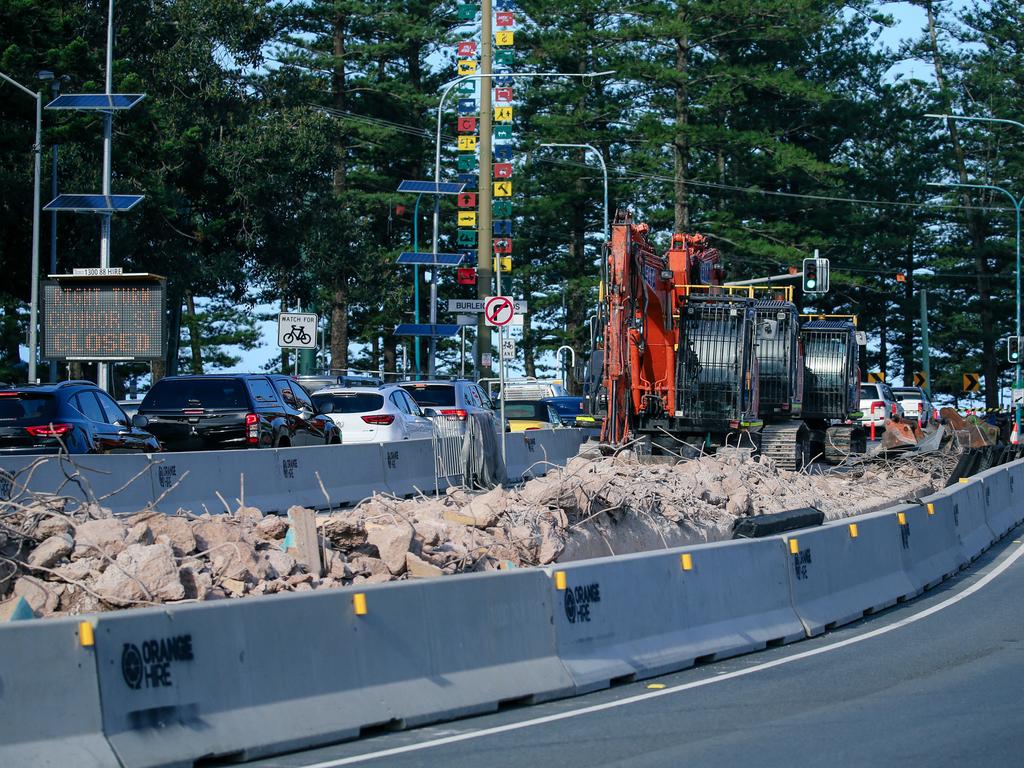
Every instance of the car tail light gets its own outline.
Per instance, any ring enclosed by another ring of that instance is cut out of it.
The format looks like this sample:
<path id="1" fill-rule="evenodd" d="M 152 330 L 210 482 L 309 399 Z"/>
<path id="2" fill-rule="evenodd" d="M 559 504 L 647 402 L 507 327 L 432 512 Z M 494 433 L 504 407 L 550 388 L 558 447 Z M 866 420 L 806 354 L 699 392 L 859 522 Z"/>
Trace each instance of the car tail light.
<path id="1" fill-rule="evenodd" d="M 58 437 L 66 435 L 72 430 L 72 425 L 65 423 L 58 423 L 49 425 L 31 426 L 25 427 L 26 431 L 31 435 L 38 437 Z"/>
<path id="2" fill-rule="evenodd" d="M 459 408 L 455 409 L 444 409 L 440 410 L 440 414 L 448 418 L 463 421 L 467 420 L 468 416 L 468 411 L 464 409 Z"/>
<path id="3" fill-rule="evenodd" d="M 250 413 L 245 415 L 245 422 L 246 440 L 248 444 L 256 445 L 259 441 L 259 422 L 258 415 L 254 413 Z"/>
<path id="4" fill-rule="evenodd" d="M 875 401 L 871 403 L 870 409 L 872 413 L 878 409 L 882 409 L 884 413 L 885 403 L 882 401 Z"/>
<path id="5" fill-rule="evenodd" d="M 918 401 L 918 405 L 917 409 L 919 414 L 923 413 L 923 403 L 919 402 Z"/>
<path id="6" fill-rule="evenodd" d="M 385 415 L 365 415 L 360 418 L 367 424 L 380 425 L 389 425 L 393 423 L 395 418 L 394 415 L 389 414 Z"/>
<path id="7" fill-rule="evenodd" d="M 891 406 L 891 414 L 896 417 L 897 411 L 897 407 L 896 403 L 892 403 Z"/>
<path id="8" fill-rule="evenodd" d="M 532 426 L 530 427 L 526 427 L 524 431 L 536 430 L 540 430 L 541 429 L 540 427 Z"/>

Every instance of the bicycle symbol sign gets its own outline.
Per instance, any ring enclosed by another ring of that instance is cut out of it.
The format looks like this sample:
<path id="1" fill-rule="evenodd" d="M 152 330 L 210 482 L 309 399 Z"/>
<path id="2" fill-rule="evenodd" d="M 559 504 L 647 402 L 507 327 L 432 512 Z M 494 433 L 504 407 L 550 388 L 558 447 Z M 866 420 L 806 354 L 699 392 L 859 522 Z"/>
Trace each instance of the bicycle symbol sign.
<path id="1" fill-rule="evenodd" d="M 318 315 L 311 313 L 280 313 L 278 317 L 278 347 L 304 348 L 313 349 L 317 348 Z"/>
<path id="2" fill-rule="evenodd" d="M 484 306 L 485 321 L 487 325 L 500 327 L 508 325 L 512 320 L 515 314 L 514 302 L 511 298 L 504 296 L 492 296 L 485 299 Z"/>

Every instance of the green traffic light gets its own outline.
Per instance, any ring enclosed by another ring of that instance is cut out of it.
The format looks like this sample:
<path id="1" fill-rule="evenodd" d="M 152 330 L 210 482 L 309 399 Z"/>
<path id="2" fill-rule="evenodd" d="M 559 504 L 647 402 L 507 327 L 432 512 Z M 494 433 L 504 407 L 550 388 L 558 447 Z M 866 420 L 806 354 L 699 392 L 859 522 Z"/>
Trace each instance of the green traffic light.
<path id="1" fill-rule="evenodd" d="M 816 280 L 814 279 L 810 279 L 810 278 L 806 280 L 806 287 L 809 291 L 814 289 L 816 285 Z"/>

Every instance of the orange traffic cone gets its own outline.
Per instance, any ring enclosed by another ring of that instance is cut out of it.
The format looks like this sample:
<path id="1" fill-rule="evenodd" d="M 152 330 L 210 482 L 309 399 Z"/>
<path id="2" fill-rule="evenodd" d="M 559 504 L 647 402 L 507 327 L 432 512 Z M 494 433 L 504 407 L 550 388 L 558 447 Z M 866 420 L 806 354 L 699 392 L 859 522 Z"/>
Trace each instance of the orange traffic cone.
<path id="1" fill-rule="evenodd" d="M 1015 419 L 1013 426 L 1010 436 L 1010 443 L 1014 445 L 1019 445 L 1019 439 L 1018 424 Z"/>

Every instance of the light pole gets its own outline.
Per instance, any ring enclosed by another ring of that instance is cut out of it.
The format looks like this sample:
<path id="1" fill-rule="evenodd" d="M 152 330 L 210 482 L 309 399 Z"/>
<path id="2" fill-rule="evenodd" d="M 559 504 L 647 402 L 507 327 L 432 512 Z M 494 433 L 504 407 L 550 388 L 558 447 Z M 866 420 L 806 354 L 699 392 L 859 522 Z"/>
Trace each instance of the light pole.
<path id="1" fill-rule="evenodd" d="M 492 79 L 496 77 L 505 77 L 517 79 L 530 78 L 577 78 L 590 79 L 614 74 L 614 70 L 594 73 L 567 73 L 553 72 L 531 73 L 478 73 L 457 78 L 443 85 L 437 113 L 435 147 L 434 181 L 436 185 L 440 183 L 441 132 L 445 101 L 454 88 L 461 83 L 472 80 Z M 432 253 L 436 264 L 438 251 L 439 223 L 439 199 L 435 196 L 432 226 Z M 437 268 L 431 270 L 430 287 L 430 325 L 436 325 L 437 285 Z M 433 379 L 436 369 L 436 336 L 430 336 L 429 375 Z M 496 295 L 501 295 L 501 261 L 497 258 L 496 281 Z M 492 254 L 484 254 L 484 258 L 491 258 Z M 490 168 L 485 172 L 490 179 Z"/>
<path id="2" fill-rule="evenodd" d="M 33 147 L 34 161 L 34 182 L 33 215 L 30 302 L 30 322 L 29 345 L 28 382 L 33 384 L 36 380 L 38 335 L 38 301 L 39 237 L 40 187 L 41 159 L 41 131 L 42 93 L 32 91 L 0 71 L 0 77 L 34 99 L 36 103 L 35 122 L 35 142 Z"/>
<path id="3" fill-rule="evenodd" d="M 1017 200 L 1007 189 L 993 185 L 981 185 L 957 183 L 929 184 L 931 186 L 943 186 L 985 189 L 998 191 L 1006 195 L 1011 201 L 1014 207 L 1016 222 L 1016 288 L 1015 292 L 1016 308 L 1015 336 L 1020 337 L 1021 333 L 1021 205 L 1024 201 L 1024 196 Z M 1024 130 L 1024 123 L 1009 119 L 929 113 L 924 117 L 942 120 L 955 120 L 967 122 L 982 122 L 1011 125 Z M 1022 387 L 1021 376 L 1021 360 L 1016 361 L 1014 388 Z M 1015 409 L 1015 423 L 1020 434 L 1023 408 L 1019 403 Z"/>
<path id="4" fill-rule="evenodd" d="M 57 219 L 58 213 L 55 209 L 50 215 L 49 262 L 49 274 L 57 274 Z M 58 192 L 57 178 L 58 168 L 58 145 L 54 141 L 51 151 L 51 199 L 56 199 Z M 52 98 L 56 98 L 60 92 L 60 78 L 56 77 L 53 71 L 43 70 L 37 73 L 37 77 L 40 81 L 50 83 Z M 49 378 L 51 383 L 56 383 L 59 377 L 57 361 L 51 360 L 49 364 Z"/>

